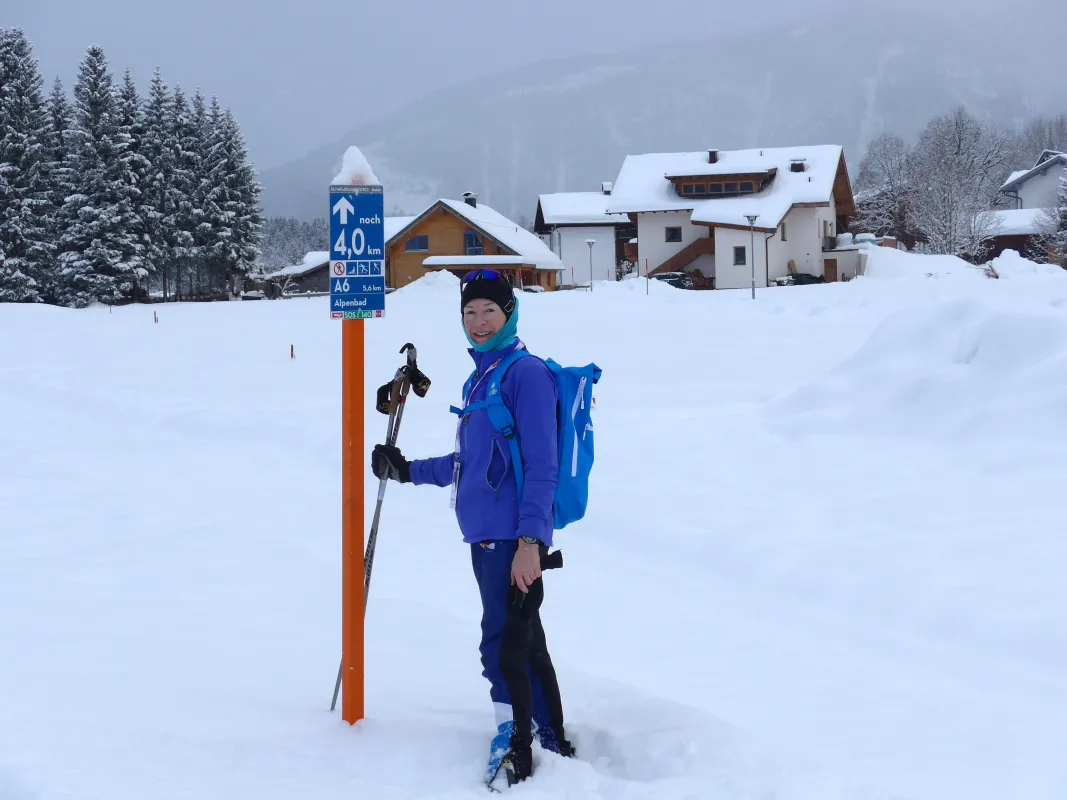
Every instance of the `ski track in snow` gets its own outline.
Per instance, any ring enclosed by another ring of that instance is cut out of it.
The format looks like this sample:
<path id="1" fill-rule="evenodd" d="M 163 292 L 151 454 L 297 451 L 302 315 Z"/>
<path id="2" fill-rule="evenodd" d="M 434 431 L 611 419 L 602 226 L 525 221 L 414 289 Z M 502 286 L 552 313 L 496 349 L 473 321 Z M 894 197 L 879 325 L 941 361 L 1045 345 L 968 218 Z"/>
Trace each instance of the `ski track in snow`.
<path id="1" fill-rule="evenodd" d="M 1067 279 L 1037 277 L 1007 281 L 907 279 L 767 290 L 754 303 L 741 293 L 684 292 L 635 280 L 582 292 L 522 296 L 521 334 L 535 352 L 566 362 L 601 364 L 593 501 L 587 521 L 556 535 L 567 566 L 546 576 L 545 622 L 580 760 L 566 761 L 538 751 L 539 771 L 516 797 L 929 800 L 1063 797 L 1067 790 L 1067 673 L 1062 486 L 1067 474 L 1067 424 L 1054 376 L 1067 347 L 1053 338 L 1067 305 Z M 0 432 L 0 799 L 293 797 L 478 798 L 493 716 L 477 653 L 479 606 L 468 557 L 442 489 L 391 485 L 386 496 L 367 619 L 367 718 L 353 729 L 327 710 L 340 648 L 339 329 L 320 300 L 67 310 L 0 305 L 0 411 L 8 422 Z M 368 324 L 368 387 L 390 378 L 410 340 L 434 386 L 405 411 L 399 444 L 409 458 L 450 452 L 453 404 L 470 364 L 460 330 L 455 286 L 436 276 L 390 296 L 388 318 Z M 384 435 L 385 417 L 367 413 L 368 448 Z M 970 357 L 952 361 L 956 341 Z"/>

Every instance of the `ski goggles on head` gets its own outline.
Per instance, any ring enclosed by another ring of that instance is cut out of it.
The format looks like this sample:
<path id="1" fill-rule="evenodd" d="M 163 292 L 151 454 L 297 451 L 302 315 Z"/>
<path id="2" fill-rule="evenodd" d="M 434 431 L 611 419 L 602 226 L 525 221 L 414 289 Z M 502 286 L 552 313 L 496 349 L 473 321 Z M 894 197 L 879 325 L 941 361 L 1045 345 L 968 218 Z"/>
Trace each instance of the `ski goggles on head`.
<path id="1" fill-rule="evenodd" d="M 498 270 L 492 269 L 484 269 L 480 268 L 471 271 L 465 274 L 462 282 L 467 283 L 475 279 L 480 277 L 484 279 L 491 280 L 506 279 L 506 275 Z"/>

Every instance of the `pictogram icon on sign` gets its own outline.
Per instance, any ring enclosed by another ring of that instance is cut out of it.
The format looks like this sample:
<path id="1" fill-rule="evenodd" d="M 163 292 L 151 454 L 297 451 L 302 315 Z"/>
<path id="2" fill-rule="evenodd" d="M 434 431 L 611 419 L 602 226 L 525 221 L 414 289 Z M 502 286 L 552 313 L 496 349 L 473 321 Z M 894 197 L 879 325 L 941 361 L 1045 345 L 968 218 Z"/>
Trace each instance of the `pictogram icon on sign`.
<path id="1" fill-rule="evenodd" d="M 337 276 L 345 276 L 345 266 L 344 262 L 338 261 L 333 263 L 333 274 Z"/>

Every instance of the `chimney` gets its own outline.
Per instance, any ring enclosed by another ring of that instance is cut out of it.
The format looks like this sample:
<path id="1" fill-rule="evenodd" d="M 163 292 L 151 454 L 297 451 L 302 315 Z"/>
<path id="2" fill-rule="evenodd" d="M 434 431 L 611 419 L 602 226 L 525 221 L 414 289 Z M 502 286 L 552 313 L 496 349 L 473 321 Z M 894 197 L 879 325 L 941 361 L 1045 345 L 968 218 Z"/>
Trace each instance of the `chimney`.
<path id="1" fill-rule="evenodd" d="M 477 194 L 469 191 L 462 194 L 465 203 L 473 207 L 477 207 Z"/>
<path id="2" fill-rule="evenodd" d="M 790 160 L 790 171 L 800 173 L 805 172 L 806 159 L 802 158 L 795 158 Z"/>
<path id="3" fill-rule="evenodd" d="M 718 162 L 719 158 L 719 149 L 708 149 L 708 163 L 714 164 Z"/>
<path id="4" fill-rule="evenodd" d="M 613 182 L 602 182 L 602 193 L 606 195 L 610 195 L 612 191 L 613 187 Z"/>

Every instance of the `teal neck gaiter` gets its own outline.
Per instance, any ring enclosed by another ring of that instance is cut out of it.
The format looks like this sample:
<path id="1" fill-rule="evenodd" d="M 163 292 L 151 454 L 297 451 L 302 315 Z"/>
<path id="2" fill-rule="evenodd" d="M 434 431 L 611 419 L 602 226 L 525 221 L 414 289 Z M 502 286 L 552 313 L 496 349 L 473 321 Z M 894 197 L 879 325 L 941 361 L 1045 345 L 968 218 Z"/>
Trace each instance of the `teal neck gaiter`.
<path id="1" fill-rule="evenodd" d="M 518 300 L 516 296 L 515 303 L 515 308 L 503 327 L 486 342 L 482 344 L 475 343 L 466 332 L 465 326 L 463 326 L 464 334 L 475 351 L 482 352 L 501 350 L 505 349 L 515 342 L 517 335 L 517 328 L 519 313 Z M 461 326 L 464 324 L 461 316 Z"/>

